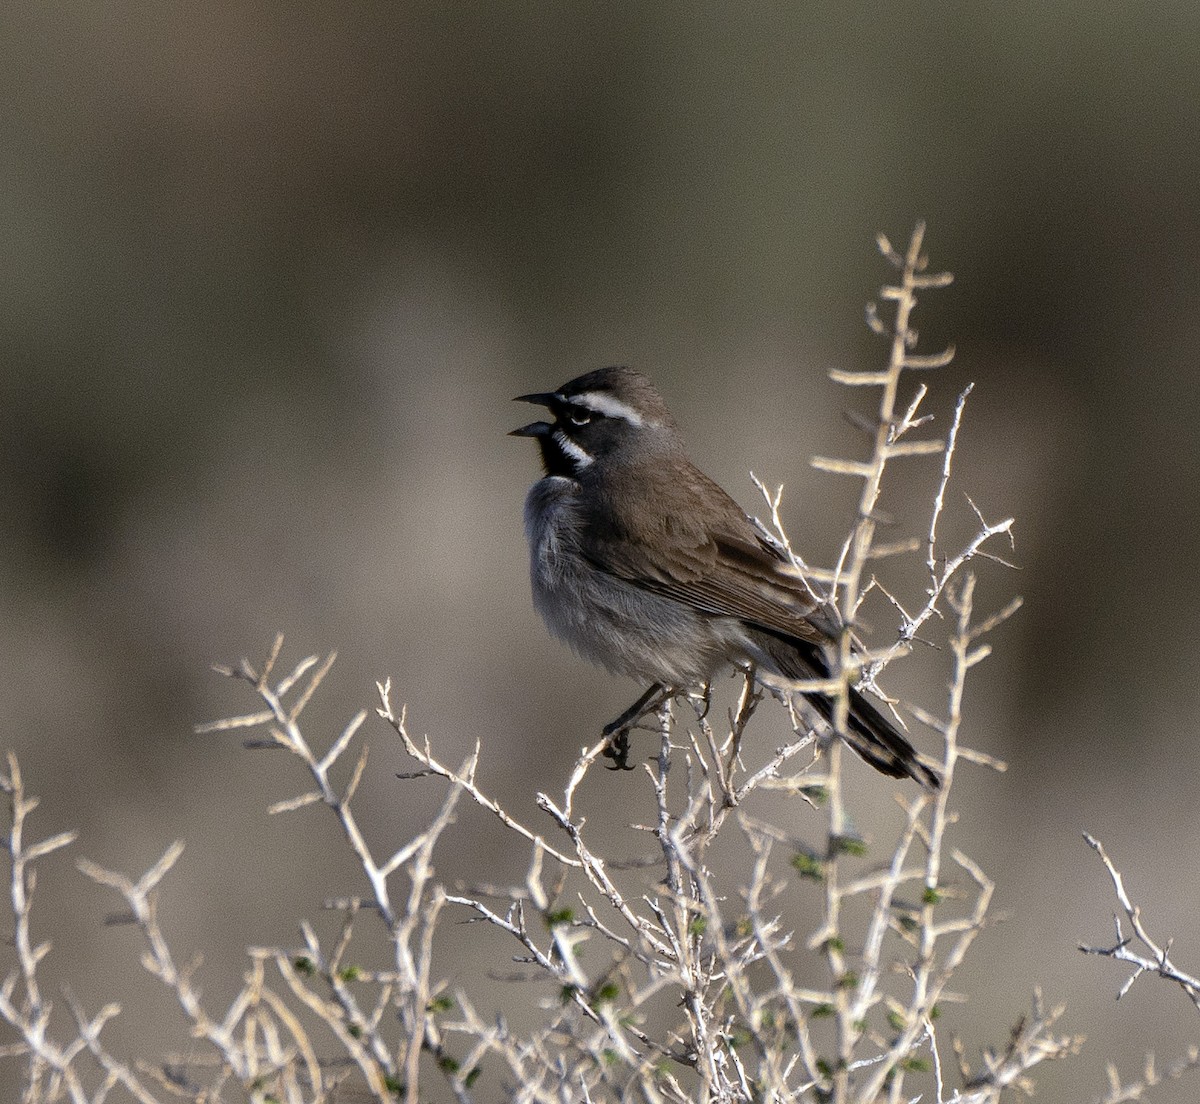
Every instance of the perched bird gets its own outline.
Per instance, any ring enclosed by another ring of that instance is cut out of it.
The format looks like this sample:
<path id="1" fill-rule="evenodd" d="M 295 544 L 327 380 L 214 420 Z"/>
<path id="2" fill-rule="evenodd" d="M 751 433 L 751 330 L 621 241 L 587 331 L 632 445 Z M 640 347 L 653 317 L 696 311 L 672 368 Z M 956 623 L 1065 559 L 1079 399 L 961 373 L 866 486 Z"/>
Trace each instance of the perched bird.
<path id="1" fill-rule="evenodd" d="M 511 432 L 538 441 L 545 473 L 529 490 L 524 509 L 534 603 L 552 633 L 609 671 L 655 682 L 637 704 L 604 731 L 610 735 L 639 714 L 649 701 L 705 685 L 722 666 L 751 664 L 777 685 L 826 678 L 843 624 L 834 607 L 817 599 L 791 561 L 718 485 L 688 459 L 679 430 L 658 391 L 644 375 L 627 367 L 611 367 L 588 372 L 551 392 L 519 396 L 517 400 L 546 406 L 555 420 L 534 422 Z M 857 690 L 850 689 L 846 741 L 867 762 L 888 776 L 912 778 L 932 790 L 940 786 L 939 775 L 920 761 L 914 748 L 893 724 Z M 802 692 L 823 719 L 833 723 L 835 703 L 826 693 Z"/>

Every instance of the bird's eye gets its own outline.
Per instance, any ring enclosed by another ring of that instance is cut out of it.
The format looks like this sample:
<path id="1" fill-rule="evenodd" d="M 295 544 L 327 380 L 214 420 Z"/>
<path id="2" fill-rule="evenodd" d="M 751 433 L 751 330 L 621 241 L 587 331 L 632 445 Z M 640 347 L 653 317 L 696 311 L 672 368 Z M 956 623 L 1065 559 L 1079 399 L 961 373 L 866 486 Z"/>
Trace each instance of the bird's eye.
<path id="1" fill-rule="evenodd" d="M 593 419 L 593 413 L 587 409 L 575 407 L 568 410 L 566 415 L 568 420 L 573 426 L 580 427 L 587 425 Z"/>

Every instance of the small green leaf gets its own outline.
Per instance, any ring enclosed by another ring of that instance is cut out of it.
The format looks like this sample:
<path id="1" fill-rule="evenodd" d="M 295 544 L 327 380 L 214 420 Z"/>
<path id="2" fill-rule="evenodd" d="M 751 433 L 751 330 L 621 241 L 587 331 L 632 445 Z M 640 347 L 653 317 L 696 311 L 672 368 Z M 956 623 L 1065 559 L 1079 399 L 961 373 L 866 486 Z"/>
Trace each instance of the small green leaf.
<path id="1" fill-rule="evenodd" d="M 817 805 L 822 805 L 826 803 L 829 797 L 828 790 L 824 785 L 816 784 L 801 787 L 800 793 Z"/>
<path id="2" fill-rule="evenodd" d="M 847 836 L 835 836 L 832 840 L 832 847 L 835 853 L 845 854 L 856 857 L 862 857 L 866 855 L 868 850 L 866 842 L 860 838 Z"/>
<path id="3" fill-rule="evenodd" d="M 801 877 L 817 881 L 822 881 L 825 875 L 824 864 L 820 859 L 810 853 L 798 852 L 790 860 L 791 864 Z"/>
<path id="4" fill-rule="evenodd" d="M 733 1050 L 749 1045 L 753 1039 L 751 1032 L 742 1025 L 731 1030 L 726 1036 L 727 1045 Z"/>
<path id="5" fill-rule="evenodd" d="M 595 1004 L 611 1003 L 615 1001 L 620 994 L 620 989 L 616 982 L 612 981 L 608 981 L 597 990 L 595 996 Z"/>

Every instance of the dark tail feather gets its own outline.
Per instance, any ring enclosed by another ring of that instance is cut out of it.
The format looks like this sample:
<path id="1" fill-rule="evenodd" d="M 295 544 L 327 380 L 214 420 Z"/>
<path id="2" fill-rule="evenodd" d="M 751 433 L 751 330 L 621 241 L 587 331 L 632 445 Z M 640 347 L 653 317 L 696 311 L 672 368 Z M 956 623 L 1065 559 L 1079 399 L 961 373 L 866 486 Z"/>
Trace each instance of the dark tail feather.
<path id="1" fill-rule="evenodd" d="M 856 753 L 877 770 L 892 777 L 913 779 L 930 790 L 939 790 L 942 782 L 940 775 L 920 762 L 915 749 L 893 723 L 857 690 L 851 689 L 849 693 L 849 716 L 845 740 Z M 756 641 L 770 659 L 770 665 L 786 678 L 800 680 L 828 677 L 829 667 L 822 650 L 813 642 L 762 629 Z M 834 721 L 834 700 L 824 694 L 810 693 L 804 695 L 824 720 L 832 725 Z"/>
<path id="2" fill-rule="evenodd" d="M 845 736 L 846 742 L 866 762 L 882 773 L 897 778 L 912 778 L 926 788 L 936 791 L 941 787 L 941 776 L 919 761 L 916 750 L 892 723 L 858 691 L 850 689 L 848 731 Z M 806 698 L 826 721 L 832 724 L 834 717 L 834 701 L 830 697 L 819 694 L 805 694 Z"/>

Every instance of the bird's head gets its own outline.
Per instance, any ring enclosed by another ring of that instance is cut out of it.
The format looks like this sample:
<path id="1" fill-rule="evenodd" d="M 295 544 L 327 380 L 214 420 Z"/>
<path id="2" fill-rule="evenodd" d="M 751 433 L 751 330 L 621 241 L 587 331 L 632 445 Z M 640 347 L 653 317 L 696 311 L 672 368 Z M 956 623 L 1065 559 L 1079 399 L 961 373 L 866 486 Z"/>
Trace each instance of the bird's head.
<path id="1" fill-rule="evenodd" d="M 676 426 L 659 392 L 642 373 L 626 367 L 609 367 L 588 372 L 561 386 L 557 391 L 518 396 L 516 400 L 546 406 L 554 416 L 554 422 L 537 421 L 512 431 L 511 435 L 537 438 L 547 474 L 576 478 L 596 462 L 610 462 L 616 457 L 634 458 L 649 448 L 668 446 L 675 442 Z"/>

